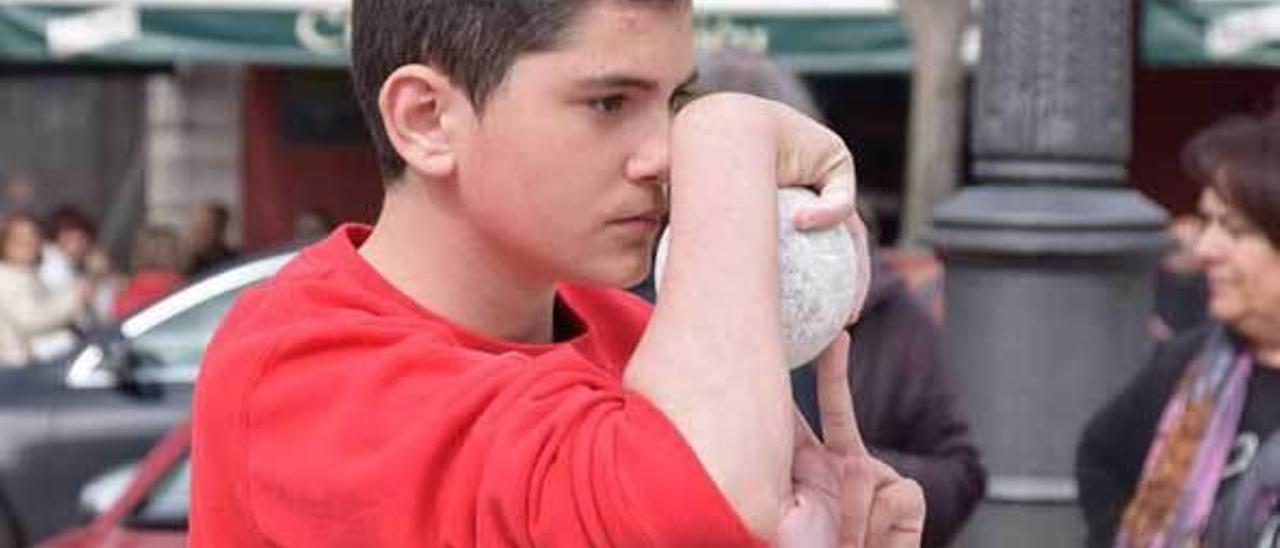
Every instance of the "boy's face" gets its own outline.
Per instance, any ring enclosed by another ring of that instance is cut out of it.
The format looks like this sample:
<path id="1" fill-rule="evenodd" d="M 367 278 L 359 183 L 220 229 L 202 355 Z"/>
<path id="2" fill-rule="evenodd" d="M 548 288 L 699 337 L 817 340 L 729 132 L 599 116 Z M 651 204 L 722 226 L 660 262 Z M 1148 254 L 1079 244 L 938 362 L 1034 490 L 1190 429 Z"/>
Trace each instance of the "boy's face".
<path id="1" fill-rule="evenodd" d="M 664 194 L 669 164 L 669 136 L 674 102 L 683 99 L 694 69 L 691 14 L 687 6 L 667 8 L 604 0 L 590 4 L 566 31 L 561 47 L 553 51 L 521 55 L 486 103 L 483 115 L 470 123 L 461 139 L 457 164 L 462 206 L 493 249 L 532 277 L 546 281 L 567 280 L 621 286 L 637 283 L 649 271 L 651 251 L 665 207 Z"/>

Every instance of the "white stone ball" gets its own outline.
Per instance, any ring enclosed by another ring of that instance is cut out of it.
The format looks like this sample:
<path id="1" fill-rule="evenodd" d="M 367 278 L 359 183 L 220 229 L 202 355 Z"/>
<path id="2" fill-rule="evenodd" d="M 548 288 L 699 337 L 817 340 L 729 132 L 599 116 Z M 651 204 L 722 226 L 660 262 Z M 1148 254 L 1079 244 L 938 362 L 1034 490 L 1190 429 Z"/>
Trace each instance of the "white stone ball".
<path id="1" fill-rule="evenodd" d="M 778 196 L 781 320 L 787 364 L 793 369 L 813 360 L 830 344 L 844 327 L 854 305 L 858 283 L 855 267 L 855 249 L 853 239 L 843 224 L 818 231 L 797 232 L 793 222 L 797 210 L 818 200 L 817 194 L 805 188 L 787 187 L 779 190 Z M 660 295 L 670 230 L 663 233 L 658 246 L 654 267 L 655 289 Z"/>

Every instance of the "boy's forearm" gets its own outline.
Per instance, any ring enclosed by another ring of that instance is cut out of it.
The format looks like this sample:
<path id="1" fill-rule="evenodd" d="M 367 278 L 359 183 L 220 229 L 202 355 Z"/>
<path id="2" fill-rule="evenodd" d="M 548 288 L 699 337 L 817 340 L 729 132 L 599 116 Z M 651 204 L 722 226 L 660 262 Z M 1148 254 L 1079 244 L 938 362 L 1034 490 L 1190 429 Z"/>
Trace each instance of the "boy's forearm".
<path id="1" fill-rule="evenodd" d="M 749 111 L 726 125 L 726 114 L 734 106 L 731 100 L 677 117 L 672 140 L 671 241 L 661 300 L 626 372 L 626 385 L 651 399 L 675 424 L 745 523 L 758 535 L 769 538 L 777 527 L 782 501 L 789 491 L 793 428 L 778 309 L 776 170 L 776 131 L 767 115 Z"/>

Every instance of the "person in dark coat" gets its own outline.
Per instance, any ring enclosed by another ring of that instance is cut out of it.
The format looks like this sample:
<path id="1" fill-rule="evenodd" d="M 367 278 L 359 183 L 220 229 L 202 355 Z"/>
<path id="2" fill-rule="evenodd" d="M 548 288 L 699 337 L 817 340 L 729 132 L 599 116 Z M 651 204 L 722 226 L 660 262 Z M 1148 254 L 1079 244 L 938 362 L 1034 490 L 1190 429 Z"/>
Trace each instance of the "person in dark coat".
<path id="1" fill-rule="evenodd" d="M 208 272 L 235 260 L 239 256 L 239 252 L 227 242 L 227 234 L 230 224 L 230 212 L 226 206 L 215 202 L 204 202 L 192 207 L 192 220 L 189 230 L 190 257 L 187 267 L 187 275 L 193 277 Z"/>

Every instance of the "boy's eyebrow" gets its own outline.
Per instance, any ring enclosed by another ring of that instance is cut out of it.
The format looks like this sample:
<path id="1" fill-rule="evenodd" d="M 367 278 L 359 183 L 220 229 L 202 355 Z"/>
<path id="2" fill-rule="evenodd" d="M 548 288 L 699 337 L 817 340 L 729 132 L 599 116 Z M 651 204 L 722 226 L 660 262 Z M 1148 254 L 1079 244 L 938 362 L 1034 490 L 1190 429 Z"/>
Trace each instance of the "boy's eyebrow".
<path id="1" fill-rule="evenodd" d="M 575 83 L 575 87 L 586 88 L 635 88 L 647 91 L 657 90 L 658 84 L 655 80 L 619 73 L 608 73 L 580 79 Z M 685 80 L 680 83 L 677 89 L 689 87 L 697 78 L 698 74 L 695 69 Z"/>
<path id="2" fill-rule="evenodd" d="M 690 87 L 699 79 L 699 73 L 695 68 L 677 87 L 677 89 L 685 89 Z"/>

